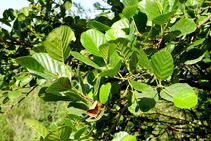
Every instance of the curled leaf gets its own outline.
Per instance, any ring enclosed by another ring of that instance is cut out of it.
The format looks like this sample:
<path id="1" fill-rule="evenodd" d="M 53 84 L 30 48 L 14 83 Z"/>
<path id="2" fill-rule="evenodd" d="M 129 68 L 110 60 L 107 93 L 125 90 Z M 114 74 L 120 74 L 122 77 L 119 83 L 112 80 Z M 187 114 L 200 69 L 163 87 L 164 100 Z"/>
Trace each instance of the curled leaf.
<path id="1" fill-rule="evenodd" d="M 87 110 L 87 114 L 91 117 L 95 117 L 96 118 L 97 117 L 99 112 L 100 112 L 101 106 L 100 102 L 96 101 L 95 101 L 91 107 Z"/>

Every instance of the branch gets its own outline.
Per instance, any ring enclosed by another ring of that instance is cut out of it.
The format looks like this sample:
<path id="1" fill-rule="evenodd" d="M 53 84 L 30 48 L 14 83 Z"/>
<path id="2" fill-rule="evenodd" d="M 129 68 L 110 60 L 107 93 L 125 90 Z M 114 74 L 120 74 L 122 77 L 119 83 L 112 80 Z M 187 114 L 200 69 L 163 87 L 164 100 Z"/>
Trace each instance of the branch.
<path id="1" fill-rule="evenodd" d="M 12 105 L 11 106 L 9 110 L 8 108 L 8 110 L 4 112 L 4 115 L 6 115 L 6 113 L 10 111 L 14 106 L 20 104 L 21 100 L 22 102 L 34 89 L 39 85 L 35 85 L 29 92 L 16 103 Z"/>
<path id="2" fill-rule="evenodd" d="M 125 110 L 127 109 L 127 106 L 125 106 L 120 110 L 119 115 L 114 124 L 113 123 L 110 129 L 106 135 L 105 136 L 103 141 L 106 141 L 108 137 L 114 128 L 118 125 L 120 118 L 124 111 Z"/>
<path id="3" fill-rule="evenodd" d="M 205 23 L 209 20 L 210 20 L 211 16 L 211 13 L 209 16 L 202 21 L 198 23 L 197 28 L 199 28 Z"/>

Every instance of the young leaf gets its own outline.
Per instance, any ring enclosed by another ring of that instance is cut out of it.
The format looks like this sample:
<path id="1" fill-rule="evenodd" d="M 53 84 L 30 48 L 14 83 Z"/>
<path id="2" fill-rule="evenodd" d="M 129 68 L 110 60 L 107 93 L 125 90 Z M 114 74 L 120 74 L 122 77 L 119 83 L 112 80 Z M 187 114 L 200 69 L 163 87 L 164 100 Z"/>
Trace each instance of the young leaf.
<path id="1" fill-rule="evenodd" d="M 107 40 L 116 40 L 118 38 L 122 38 L 120 37 L 125 38 L 127 37 L 125 32 L 123 30 L 119 29 L 111 29 L 107 31 L 105 35 Z"/>
<path id="2" fill-rule="evenodd" d="M 198 99 L 195 93 L 191 91 L 182 91 L 178 92 L 178 93 L 174 95 L 173 100 L 174 103 L 176 107 L 183 108 L 189 108 L 193 107 L 198 103 Z"/>
<path id="3" fill-rule="evenodd" d="M 58 28 L 55 28 L 54 30 L 50 32 L 43 43 L 44 47 L 45 45 L 46 50 L 51 58 L 52 58 L 60 62 L 65 62 L 65 60 L 69 57 L 71 50 L 69 46 L 70 41 L 75 41 L 76 39 L 74 33 L 71 28 L 65 25 L 63 25 Z"/>
<path id="4" fill-rule="evenodd" d="M 104 34 L 99 31 L 98 31 L 94 29 L 91 29 L 87 31 L 83 33 L 82 32 L 81 38 L 81 42 L 84 47 L 92 54 L 96 56 L 101 57 L 100 53 L 99 52 L 99 47 L 100 45 L 105 43 L 106 42 L 106 38 Z"/>
<path id="5" fill-rule="evenodd" d="M 88 126 L 84 126 L 86 127 L 83 127 L 76 132 L 75 131 L 74 138 L 75 140 L 79 140 L 79 139 L 83 133 L 84 133 Z"/>
<path id="6" fill-rule="evenodd" d="M 97 69 L 101 68 L 95 63 L 88 58 L 84 56 L 77 52 L 72 52 L 71 55 L 73 56 L 77 59 L 83 62 L 88 65 L 93 67 Z"/>
<path id="7" fill-rule="evenodd" d="M 37 132 L 44 138 L 47 136 L 48 132 L 47 128 L 40 122 L 36 120 L 32 119 L 27 119 L 25 120 L 24 120 L 26 124 L 30 126 L 31 128 Z"/>
<path id="8" fill-rule="evenodd" d="M 58 93 L 64 91 L 71 90 L 71 84 L 69 78 L 65 77 L 60 77 L 60 78 L 46 89 L 46 92 L 49 93 Z"/>
<path id="9" fill-rule="evenodd" d="M 64 126 L 56 130 L 51 132 L 45 137 L 45 141 L 67 141 L 69 138 L 72 131 L 71 127 L 69 126 Z"/>
<path id="10" fill-rule="evenodd" d="M 133 14 L 135 14 L 138 7 L 138 5 L 134 5 L 132 6 L 128 6 L 124 8 L 122 13 L 123 13 L 124 16 L 128 19 L 129 19 L 135 15 Z"/>
<path id="11" fill-rule="evenodd" d="M 16 61 L 19 65 L 20 64 L 25 67 L 32 70 L 39 72 L 43 72 L 45 69 L 37 60 L 32 57 L 26 56 L 22 57 L 20 57 L 16 59 Z"/>
<path id="12" fill-rule="evenodd" d="M 8 94 L 9 99 L 14 99 L 19 96 L 19 90 L 18 89 L 14 91 L 13 91 Z"/>
<path id="13" fill-rule="evenodd" d="M 86 26 L 88 28 L 96 29 L 102 31 L 106 31 L 112 28 L 100 22 L 93 20 L 89 22 L 88 22 Z"/>
<path id="14" fill-rule="evenodd" d="M 100 89 L 99 96 L 100 103 L 105 104 L 108 100 L 109 95 L 110 93 L 111 87 L 111 83 L 105 83 L 107 84 L 103 84 Z"/>
<path id="15" fill-rule="evenodd" d="M 173 72 L 173 61 L 172 57 L 170 53 L 166 51 L 161 51 L 156 53 L 152 56 L 151 60 L 153 67 L 154 73 L 157 78 L 161 80 L 164 80 L 168 78 Z"/>
<path id="16" fill-rule="evenodd" d="M 83 94 L 87 95 L 86 87 L 85 86 L 83 82 L 83 81 L 80 70 L 80 66 L 78 64 L 77 72 L 78 80 L 83 92 Z"/>

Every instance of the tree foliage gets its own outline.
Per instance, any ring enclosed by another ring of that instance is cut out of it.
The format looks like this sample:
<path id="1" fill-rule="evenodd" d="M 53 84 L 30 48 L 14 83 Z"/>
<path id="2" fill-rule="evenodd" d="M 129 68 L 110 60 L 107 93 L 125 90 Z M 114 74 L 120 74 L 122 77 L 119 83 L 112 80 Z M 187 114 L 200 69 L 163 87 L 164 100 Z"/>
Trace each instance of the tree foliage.
<path id="1" fill-rule="evenodd" d="M 184 1 L 174 0 L 122 0 L 106 0 L 111 7 L 108 12 L 103 12 L 94 19 L 82 19 L 78 16 L 67 14 L 71 12 L 72 0 L 67 0 L 57 2 L 50 0 L 38 0 L 37 2 L 30 0 L 29 7 L 24 7 L 19 10 L 6 9 L 0 22 L 11 27 L 11 33 L 4 28 L 0 28 L 0 55 L 1 59 L 0 76 L 1 102 L 0 107 L 0 121 L 5 122 L 5 117 L 9 111 L 23 100 L 38 86 L 42 87 L 37 95 L 45 101 L 65 101 L 69 103 L 66 118 L 62 118 L 51 125 L 51 130 L 46 128 L 41 122 L 33 119 L 25 119 L 26 123 L 40 135 L 40 140 L 50 141 L 63 140 L 117 140 L 124 141 L 146 140 L 155 138 L 172 140 L 185 138 L 190 139 L 210 139 L 210 93 L 211 89 L 210 80 L 211 63 L 210 56 L 211 25 L 210 2 L 205 0 L 188 0 Z M 30 86 L 31 90 L 16 102 L 12 101 L 22 94 L 18 89 Z M 104 10 L 99 3 L 94 3 L 97 9 Z M 51 84 L 44 87 L 45 80 L 51 80 Z M 114 16 L 109 18 L 106 14 L 113 12 Z M 6 106 L 10 101 L 10 107 Z"/>

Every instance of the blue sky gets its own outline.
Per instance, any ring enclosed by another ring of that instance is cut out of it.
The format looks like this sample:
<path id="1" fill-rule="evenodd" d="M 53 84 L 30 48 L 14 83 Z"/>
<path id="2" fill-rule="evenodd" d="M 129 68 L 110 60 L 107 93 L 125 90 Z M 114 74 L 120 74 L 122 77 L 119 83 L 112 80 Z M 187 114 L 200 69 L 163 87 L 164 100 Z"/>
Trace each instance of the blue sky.
<path id="1" fill-rule="evenodd" d="M 20 9 L 23 7 L 28 7 L 29 3 L 27 0 L 0 0 L 0 18 L 4 17 L 3 16 L 3 11 L 10 8 L 19 10 Z M 101 0 L 71 0 L 74 2 L 81 3 L 83 7 L 84 5 L 85 9 L 87 9 L 91 8 L 93 11 L 93 4 L 98 1 L 99 2 L 103 5 L 107 5 L 106 3 Z M 92 18 L 94 17 L 94 13 L 93 12 Z M 5 26 L 2 27 L 6 28 Z M 96 12 L 95 14 L 97 14 Z M 1 23 L 0 25 L 1 27 Z"/>

